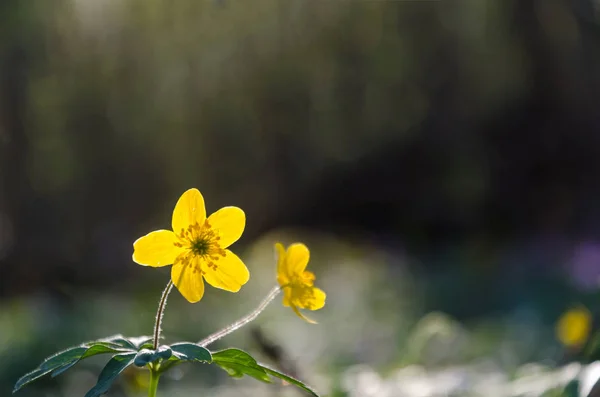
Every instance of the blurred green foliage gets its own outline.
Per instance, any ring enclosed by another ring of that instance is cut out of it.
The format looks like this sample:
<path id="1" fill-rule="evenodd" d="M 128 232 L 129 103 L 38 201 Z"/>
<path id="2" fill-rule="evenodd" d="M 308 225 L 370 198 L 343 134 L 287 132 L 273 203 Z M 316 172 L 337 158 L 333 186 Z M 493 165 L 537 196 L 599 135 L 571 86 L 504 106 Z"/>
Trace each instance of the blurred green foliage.
<path id="1" fill-rule="evenodd" d="M 132 240 L 143 233 L 167 225 L 175 198 L 188 187 L 201 187 L 211 208 L 235 203 L 248 213 L 248 229 L 244 241 L 255 283 L 234 300 L 214 293 L 196 307 L 174 301 L 167 314 L 166 334 L 194 341 L 245 312 L 271 287 L 272 259 L 265 233 L 289 226 L 304 226 L 288 237 L 304 236 L 315 249 L 315 269 L 330 297 L 321 327 L 306 329 L 287 313 L 271 307 L 258 324 L 307 375 L 308 382 L 335 395 L 436 395 L 464 395 L 511 390 L 516 395 L 557 395 L 581 368 L 564 364 L 572 360 L 588 363 L 596 358 L 562 348 L 554 339 L 554 324 L 562 312 L 579 302 L 598 317 L 597 259 L 587 252 L 576 269 L 573 251 L 597 241 L 600 174 L 597 105 L 600 100 L 600 59 L 597 9 L 593 0 L 327 1 L 287 0 L 84 0 L 26 1 L 0 1 L 0 298 L 0 396 L 8 393 L 15 380 L 51 353 L 79 341 L 117 333 L 136 335 L 149 333 L 163 273 L 143 274 L 130 260 Z M 197 373 L 163 387 L 169 395 L 194 395 L 203 387 L 214 396 L 239 395 L 239 389 L 216 373 Z M 50 380 L 21 395 L 83 395 L 96 378 L 100 364 L 60 380 Z M 134 371 L 114 394 L 139 395 L 147 380 Z M 249 395 L 276 393 L 241 380 L 237 385 Z M 249 333 L 241 333 L 239 342 L 254 342 Z"/>

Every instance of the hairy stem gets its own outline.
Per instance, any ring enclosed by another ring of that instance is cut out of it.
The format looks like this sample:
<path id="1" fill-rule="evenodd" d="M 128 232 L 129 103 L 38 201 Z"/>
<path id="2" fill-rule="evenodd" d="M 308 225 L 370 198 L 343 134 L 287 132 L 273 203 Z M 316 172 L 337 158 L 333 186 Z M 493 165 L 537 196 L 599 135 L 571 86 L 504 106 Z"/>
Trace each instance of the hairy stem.
<path id="1" fill-rule="evenodd" d="M 155 322 L 153 337 L 153 350 L 157 350 L 160 338 L 161 328 L 164 311 L 166 307 L 167 301 L 168 296 L 172 289 L 173 285 L 172 279 L 171 281 L 170 279 L 162 294 L 159 304 L 156 317 Z"/>
<path id="2" fill-rule="evenodd" d="M 210 335 L 198 343 L 200 346 L 205 347 L 231 333 L 249 323 L 258 317 L 258 316 L 280 292 L 281 288 L 278 286 L 273 288 L 256 309 L 239 320 L 232 324 L 226 327 L 221 330 Z"/>

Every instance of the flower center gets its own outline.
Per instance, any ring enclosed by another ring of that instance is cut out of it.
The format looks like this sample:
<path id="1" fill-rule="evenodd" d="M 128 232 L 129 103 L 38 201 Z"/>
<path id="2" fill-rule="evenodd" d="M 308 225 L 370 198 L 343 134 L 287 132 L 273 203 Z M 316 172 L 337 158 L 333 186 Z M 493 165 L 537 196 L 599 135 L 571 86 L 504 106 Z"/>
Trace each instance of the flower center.
<path id="1" fill-rule="evenodd" d="M 191 244 L 191 249 L 194 254 L 199 256 L 203 256 L 208 255 L 211 244 L 211 242 L 205 239 L 197 239 L 199 240 L 192 241 Z"/>
<path id="2" fill-rule="evenodd" d="M 221 257 L 225 257 L 226 253 L 219 243 L 220 237 L 217 230 L 213 229 L 207 220 L 202 224 L 196 223 L 190 226 L 186 229 L 182 229 L 178 235 L 179 241 L 174 246 L 187 248 L 189 251 L 179 259 L 186 265 L 192 265 L 192 257 L 198 257 L 203 259 L 209 269 L 216 270 L 218 266 L 216 263 Z M 200 271 L 204 273 L 204 266 L 202 266 L 203 269 L 194 269 L 194 271 Z"/>

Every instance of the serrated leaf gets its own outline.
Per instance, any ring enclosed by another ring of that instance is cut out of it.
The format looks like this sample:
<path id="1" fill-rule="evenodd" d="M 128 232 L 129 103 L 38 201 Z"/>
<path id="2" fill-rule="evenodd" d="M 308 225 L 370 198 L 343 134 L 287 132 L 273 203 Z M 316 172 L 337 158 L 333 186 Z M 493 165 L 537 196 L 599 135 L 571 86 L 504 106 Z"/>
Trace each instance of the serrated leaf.
<path id="1" fill-rule="evenodd" d="M 212 354 L 212 362 L 218 365 L 226 371 L 233 377 L 243 377 L 243 375 L 247 375 L 264 382 L 271 383 L 271 380 L 265 370 L 259 366 L 255 359 L 247 353 L 238 349 L 226 349 Z"/>
<path id="2" fill-rule="evenodd" d="M 184 361 L 192 361 L 197 362 L 212 363 L 212 356 L 209 350 L 199 345 L 194 343 L 183 342 L 181 343 L 177 343 L 170 346 L 174 354 L 179 360 Z"/>
<path id="3" fill-rule="evenodd" d="M 118 354 L 111 358 L 101 372 L 96 384 L 84 397 L 97 397 L 107 392 L 112 384 L 122 371 L 132 364 L 137 353 L 127 353 L 125 354 Z"/>
<path id="4" fill-rule="evenodd" d="M 319 397 L 318 394 L 302 382 L 292 377 L 275 370 L 266 366 L 259 364 L 260 367 L 265 370 L 266 373 L 272 376 L 274 376 L 296 386 L 304 390 L 315 397 Z"/>

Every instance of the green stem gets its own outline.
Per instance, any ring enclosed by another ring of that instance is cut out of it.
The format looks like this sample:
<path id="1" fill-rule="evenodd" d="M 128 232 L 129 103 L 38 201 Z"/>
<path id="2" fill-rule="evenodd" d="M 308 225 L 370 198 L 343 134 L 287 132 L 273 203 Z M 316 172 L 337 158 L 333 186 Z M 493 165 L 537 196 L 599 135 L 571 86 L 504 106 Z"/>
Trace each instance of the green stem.
<path id="1" fill-rule="evenodd" d="M 160 374 L 161 373 L 155 370 L 156 369 L 151 369 L 150 372 L 150 381 L 149 388 L 148 397 L 156 397 L 156 396 L 158 385 Z"/>
<path id="2" fill-rule="evenodd" d="M 157 312 L 154 329 L 153 340 L 153 348 L 155 351 L 158 347 L 160 337 L 162 320 L 167 301 L 168 296 L 171 291 L 173 284 L 172 280 L 169 280 L 168 284 L 162 294 Z"/>

